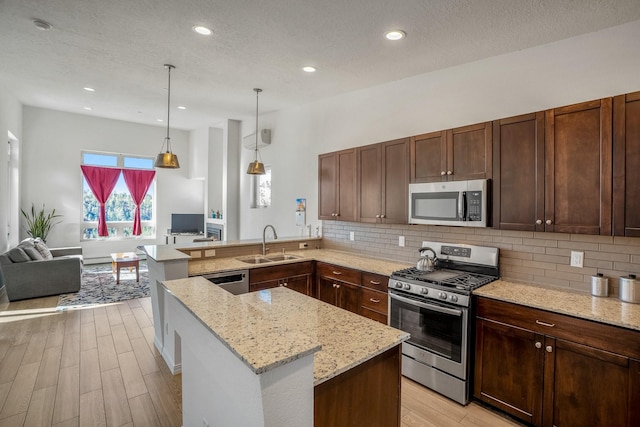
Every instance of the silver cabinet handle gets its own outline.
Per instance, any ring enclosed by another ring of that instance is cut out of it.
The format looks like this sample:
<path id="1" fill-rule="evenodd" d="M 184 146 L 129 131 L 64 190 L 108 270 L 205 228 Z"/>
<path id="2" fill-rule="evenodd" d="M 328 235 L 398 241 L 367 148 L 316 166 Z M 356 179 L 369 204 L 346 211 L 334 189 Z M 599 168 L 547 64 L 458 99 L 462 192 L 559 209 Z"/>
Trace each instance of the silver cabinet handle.
<path id="1" fill-rule="evenodd" d="M 340 288 L 341 285 L 337 284 L 336 287 L 336 288 Z"/>
<path id="2" fill-rule="evenodd" d="M 554 222 L 553 221 L 549 219 L 545 221 L 546 225 L 550 225 Z"/>
<path id="3" fill-rule="evenodd" d="M 538 225 L 541 225 L 543 221 L 540 219 L 539 219 L 534 222 Z"/>
<path id="4" fill-rule="evenodd" d="M 549 323 L 537 320 L 536 319 L 536 324 L 548 327 L 553 327 L 556 325 L 553 323 Z"/>
<path id="5" fill-rule="evenodd" d="M 282 286 L 287 287 L 288 285 L 288 283 L 286 282 L 282 284 L 284 285 Z"/>
<path id="6" fill-rule="evenodd" d="M 546 350 L 548 353 L 552 353 L 553 349 L 552 346 L 548 346 L 547 345 Z"/>
<path id="7" fill-rule="evenodd" d="M 542 343 L 538 341 L 538 342 L 535 343 L 535 347 L 539 349 L 542 347 Z"/>
<path id="8" fill-rule="evenodd" d="M 451 175 L 454 173 L 451 171 L 447 171 L 446 175 L 447 173 L 447 175 Z"/>
<path id="9" fill-rule="evenodd" d="M 333 271 L 331 272 L 336 275 L 341 275 L 342 273 L 341 272 Z"/>
<path id="10" fill-rule="evenodd" d="M 382 213 L 381 218 L 385 218 L 385 215 L 383 214 Z"/>
<path id="11" fill-rule="evenodd" d="M 370 301 L 377 304 L 378 303 L 380 303 L 380 300 L 372 298 L 370 298 Z"/>
<path id="12" fill-rule="evenodd" d="M 370 280 L 370 284 L 375 285 L 380 285 L 381 283 L 382 282 Z"/>
<path id="13" fill-rule="evenodd" d="M 446 174 L 446 172 L 445 171 L 441 171 L 441 176 L 447 175 Z"/>

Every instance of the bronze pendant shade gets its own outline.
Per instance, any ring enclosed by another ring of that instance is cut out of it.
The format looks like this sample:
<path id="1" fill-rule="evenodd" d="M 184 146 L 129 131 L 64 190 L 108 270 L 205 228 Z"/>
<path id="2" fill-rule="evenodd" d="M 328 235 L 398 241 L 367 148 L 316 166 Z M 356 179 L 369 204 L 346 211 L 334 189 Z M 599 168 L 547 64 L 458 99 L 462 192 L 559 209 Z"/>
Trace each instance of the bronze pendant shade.
<path id="1" fill-rule="evenodd" d="M 180 167 L 177 155 L 171 151 L 169 128 L 170 111 L 171 79 L 171 69 L 175 69 L 175 66 L 168 64 L 163 65 L 168 69 L 168 91 L 167 114 L 167 125 L 166 136 L 161 147 L 161 151 L 157 156 L 153 167 L 176 169 Z M 166 147 L 166 151 L 162 151 Z"/>
<path id="2" fill-rule="evenodd" d="M 252 175 L 265 175 L 265 168 L 263 163 L 259 162 L 258 157 L 258 135 L 259 131 L 258 124 L 258 112 L 259 114 L 258 105 L 258 100 L 259 94 L 263 89 L 255 88 L 253 89 L 256 93 L 256 117 L 255 140 L 255 150 L 254 148 L 255 156 L 255 160 L 249 164 L 248 168 L 246 173 Z"/>

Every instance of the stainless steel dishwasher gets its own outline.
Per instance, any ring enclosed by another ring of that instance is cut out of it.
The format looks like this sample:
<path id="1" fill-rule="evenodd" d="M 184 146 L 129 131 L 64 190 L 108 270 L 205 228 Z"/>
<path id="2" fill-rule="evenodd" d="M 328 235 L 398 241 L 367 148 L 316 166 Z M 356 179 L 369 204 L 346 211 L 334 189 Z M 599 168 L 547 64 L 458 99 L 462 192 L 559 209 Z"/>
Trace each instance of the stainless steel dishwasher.
<path id="1" fill-rule="evenodd" d="M 248 270 L 235 270 L 225 272 L 213 273 L 201 276 L 210 281 L 210 282 L 235 295 L 245 294 L 249 292 L 249 279 Z"/>

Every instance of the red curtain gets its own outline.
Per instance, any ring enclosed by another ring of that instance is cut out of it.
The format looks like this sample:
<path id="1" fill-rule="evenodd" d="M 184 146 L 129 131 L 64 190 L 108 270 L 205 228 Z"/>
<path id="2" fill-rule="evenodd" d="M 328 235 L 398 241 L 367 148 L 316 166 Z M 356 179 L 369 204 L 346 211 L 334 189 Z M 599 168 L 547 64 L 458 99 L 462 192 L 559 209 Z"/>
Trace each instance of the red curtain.
<path id="1" fill-rule="evenodd" d="M 108 198 L 115 186 L 119 177 L 121 170 L 117 168 L 107 168 L 91 166 L 81 165 L 82 172 L 88 184 L 99 204 L 98 236 L 108 236 L 108 230 L 106 220 L 105 204 Z"/>
<path id="2" fill-rule="evenodd" d="M 145 170 L 123 169 L 122 172 L 127 186 L 135 204 L 134 216 L 133 235 L 137 236 L 142 234 L 142 231 L 140 215 L 140 206 L 155 176 L 155 170 Z"/>

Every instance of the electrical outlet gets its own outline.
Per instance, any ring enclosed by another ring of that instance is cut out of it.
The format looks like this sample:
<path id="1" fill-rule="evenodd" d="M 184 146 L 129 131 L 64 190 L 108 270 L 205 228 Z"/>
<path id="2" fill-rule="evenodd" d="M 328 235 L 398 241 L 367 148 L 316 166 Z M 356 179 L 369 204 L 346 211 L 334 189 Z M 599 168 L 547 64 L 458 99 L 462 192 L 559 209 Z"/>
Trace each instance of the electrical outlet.
<path id="1" fill-rule="evenodd" d="M 349 239 L 352 241 L 356 240 L 355 239 L 355 234 L 352 230 L 349 235 Z"/>
<path id="2" fill-rule="evenodd" d="M 570 266 L 582 268 L 583 267 L 584 259 L 584 252 L 572 251 L 571 252 L 571 257 Z"/>
<path id="3" fill-rule="evenodd" d="M 205 250 L 205 257 L 214 257 L 216 252 L 214 249 L 209 249 L 211 250 Z"/>
<path id="4" fill-rule="evenodd" d="M 306 243 L 299 243 L 299 249 L 304 249 L 308 247 L 308 244 Z"/>
<path id="5" fill-rule="evenodd" d="M 405 236 L 399 236 L 398 244 L 400 247 L 404 247 L 405 245 Z"/>

